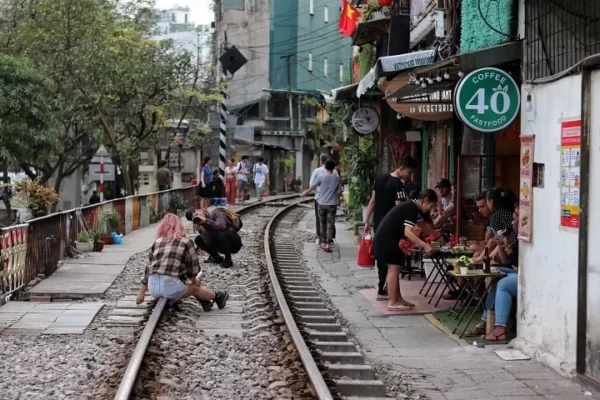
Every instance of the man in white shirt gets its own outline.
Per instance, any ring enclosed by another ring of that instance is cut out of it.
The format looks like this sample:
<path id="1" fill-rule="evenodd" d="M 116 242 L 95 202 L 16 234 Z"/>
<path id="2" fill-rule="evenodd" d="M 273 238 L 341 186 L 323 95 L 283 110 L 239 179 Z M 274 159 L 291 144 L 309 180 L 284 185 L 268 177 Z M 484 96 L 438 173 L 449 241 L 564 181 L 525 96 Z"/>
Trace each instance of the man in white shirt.
<path id="1" fill-rule="evenodd" d="M 269 170 L 267 166 L 263 163 L 264 159 L 263 157 L 259 157 L 253 169 L 254 175 L 254 180 L 258 201 L 261 201 L 265 192 L 269 185 Z"/>
<path id="2" fill-rule="evenodd" d="M 241 204 L 245 201 L 244 197 L 247 190 L 248 182 L 248 164 L 249 156 L 245 155 L 241 159 L 236 166 L 237 175 L 238 179 L 237 184 L 237 199 Z"/>
<path id="3" fill-rule="evenodd" d="M 326 161 L 330 158 L 328 154 L 322 154 L 320 157 L 320 167 L 317 168 L 312 172 L 309 184 L 309 188 L 310 187 L 316 184 L 319 175 L 326 173 L 325 165 Z M 320 237 L 319 210 L 318 202 L 319 190 L 319 186 L 317 186 L 314 197 L 316 224 L 316 232 L 318 237 Z M 334 174 L 339 175 L 337 169 L 334 169 Z M 335 238 L 335 224 L 334 229 L 333 238 Z"/>

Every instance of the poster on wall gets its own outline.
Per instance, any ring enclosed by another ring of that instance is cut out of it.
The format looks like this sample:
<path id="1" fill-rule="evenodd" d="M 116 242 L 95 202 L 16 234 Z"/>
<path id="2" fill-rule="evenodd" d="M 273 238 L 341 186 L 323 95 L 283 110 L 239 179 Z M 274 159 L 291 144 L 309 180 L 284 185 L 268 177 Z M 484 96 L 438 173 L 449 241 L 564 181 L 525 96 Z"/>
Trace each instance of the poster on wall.
<path id="1" fill-rule="evenodd" d="M 535 135 L 521 135 L 520 173 L 519 215 L 518 234 L 518 239 L 530 242 L 532 237 L 532 214 L 533 202 L 532 198 L 533 194 L 532 186 L 534 151 Z"/>
<path id="2" fill-rule="evenodd" d="M 580 225 L 580 174 L 581 152 L 581 120 L 573 120 L 561 122 L 561 175 L 560 189 L 561 197 L 561 226 L 565 227 L 578 229 Z"/>

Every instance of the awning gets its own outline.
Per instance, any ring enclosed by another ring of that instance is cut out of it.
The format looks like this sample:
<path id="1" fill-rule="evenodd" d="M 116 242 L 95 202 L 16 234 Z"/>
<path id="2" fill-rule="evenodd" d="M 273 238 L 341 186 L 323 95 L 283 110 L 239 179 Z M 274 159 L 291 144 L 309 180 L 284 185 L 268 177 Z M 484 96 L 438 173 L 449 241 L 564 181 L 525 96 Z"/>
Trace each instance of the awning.
<path id="1" fill-rule="evenodd" d="M 350 97 L 357 88 L 359 84 L 353 84 L 331 89 L 330 94 L 322 93 L 322 94 L 326 102 L 332 104 L 342 98 L 346 97 Z"/>
<path id="2" fill-rule="evenodd" d="M 360 97 L 375 85 L 376 81 L 381 77 L 396 75 L 398 72 L 419 67 L 430 65 L 435 61 L 435 49 L 427 50 L 384 57 L 379 58 L 375 65 L 359 83 L 357 90 L 357 97 Z"/>
<path id="3" fill-rule="evenodd" d="M 521 60 L 522 56 L 522 46 L 523 40 L 512 42 L 476 51 L 460 54 L 455 57 L 463 72 L 469 72 L 480 68 L 496 66 L 512 62 Z"/>
<path id="4" fill-rule="evenodd" d="M 399 79 L 395 85 L 388 85 L 385 90 L 385 99 L 395 98 L 393 101 L 401 100 L 405 98 L 413 99 L 424 95 L 450 89 L 454 87 L 459 79 L 458 73 L 460 69 L 453 57 L 449 59 L 426 67 L 416 69 L 405 75 L 405 79 Z M 428 78 L 428 77 L 435 78 L 440 77 L 440 81 L 433 79 L 432 83 L 426 82 L 425 88 L 422 87 L 422 82 L 409 78 L 413 77 Z M 442 77 L 444 73 L 448 73 L 448 79 Z"/>

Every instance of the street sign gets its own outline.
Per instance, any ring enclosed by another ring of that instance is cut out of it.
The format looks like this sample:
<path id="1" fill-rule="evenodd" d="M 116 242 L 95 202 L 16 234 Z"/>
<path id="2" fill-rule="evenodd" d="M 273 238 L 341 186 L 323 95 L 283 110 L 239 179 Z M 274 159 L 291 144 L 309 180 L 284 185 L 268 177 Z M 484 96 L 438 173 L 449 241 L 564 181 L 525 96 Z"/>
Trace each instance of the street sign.
<path id="1" fill-rule="evenodd" d="M 455 91 L 455 109 L 461 121 L 472 129 L 482 132 L 496 132 L 508 127 L 518 115 L 520 108 L 520 89 L 512 77 L 507 73 L 497 68 L 489 67 L 476 70 L 468 74 L 459 82 Z"/>
<path id="2" fill-rule="evenodd" d="M 88 168 L 88 182 L 96 181 L 100 181 L 101 177 L 100 168 L 101 168 L 100 164 L 90 164 Z M 111 163 L 112 164 L 104 164 L 104 168 L 103 179 L 105 181 L 115 181 L 115 165 Z"/>
<path id="3" fill-rule="evenodd" d="M 108 152 L 104 145 L 101 145 L 96 152 L 93 157 L 90 163 L 99 164 L 103 161 L 105 165 L 106 164 L 111 164 L 113 163 L 109 153 Z"/>

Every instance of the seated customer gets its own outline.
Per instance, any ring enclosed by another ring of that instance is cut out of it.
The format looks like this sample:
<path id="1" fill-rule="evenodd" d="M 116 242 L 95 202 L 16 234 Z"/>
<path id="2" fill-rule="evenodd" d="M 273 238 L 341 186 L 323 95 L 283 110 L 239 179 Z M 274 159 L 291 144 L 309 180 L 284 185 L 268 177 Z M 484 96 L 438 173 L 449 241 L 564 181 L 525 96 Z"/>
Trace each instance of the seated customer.
<path id="1" fill-rule="evenodd" d="M 507 340 L 507 326 L 513 303 L 517 296 L 518 282 L 518 240 L 510 240 L 511 234 L 507 233 L 501 237 L 496 237 L 498 254 L 501 261 L 502 267 L 498 267 L 498 270 L 508 275 L 494 283 L 490 291 L 486 300 L 486 310 L 496 309 L 495 329 L 483 338 L 487 341 L 503 341 Z M 484 335 L 486 332 L 487 311 L 483 311 L 482 320 L 471 333 L 475 335 Z M 515 210 L 512 230 L 516 231 L 518 224 L 518 210 Z"/>
<path id="2" fill-rule="evenodd" d="M 185 229 L 179 217 L 169 212 L 162 220 L 157 230 L 157 237 L 149 252 L 149 259 L 136 300 L 137 305 L 144 301 L 145 292 L 149 288 L 151 295 L 156 298 L 164 297 L 173 302 L 183 298 L 193 296 L 201 303 L 214 301 L 220 309 L 224 308 L 229 296 L 227 292 L 217 292 L 203 288 L 198 284 L 196 276 L 200 271 L 200 267 L 193 243 L 185 234 Z"/>
<path id="3" fill-rule="evenodd" d="M 491 213 L 491 211 L 488 206 L 487 199 L 487 192 L 481 192 L 475 199 L 475 203 L 477 207 L 479 213 L 483 218 L 487 220 Z M 490 238 L 488 233 L 486 229 L 484 240 L 477 242 L 472 242 L 470 248 L 471 251 L 478 254 L 483 252 Z"/>

